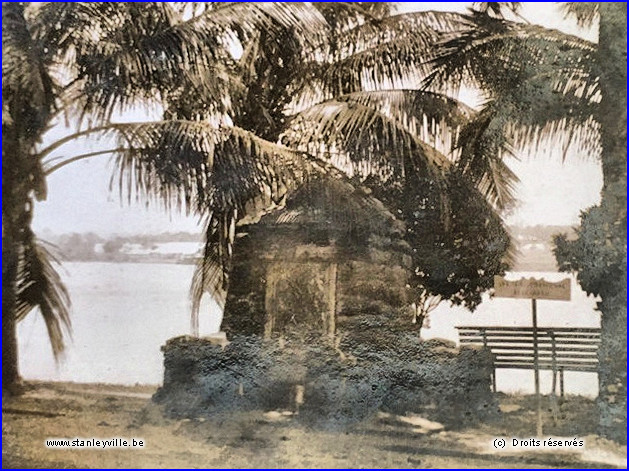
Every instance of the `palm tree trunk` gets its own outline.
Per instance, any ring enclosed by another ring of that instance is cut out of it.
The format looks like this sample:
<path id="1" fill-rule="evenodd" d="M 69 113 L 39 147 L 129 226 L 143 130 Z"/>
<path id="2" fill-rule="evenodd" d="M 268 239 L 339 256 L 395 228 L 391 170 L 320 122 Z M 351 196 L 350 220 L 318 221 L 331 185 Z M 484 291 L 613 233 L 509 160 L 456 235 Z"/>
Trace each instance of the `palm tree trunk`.
<path id="1" fill-rule="evenodd" d="M 600 26 L 598 56 L 598 62 L 600 69 L 600 82 L 602 97 L 598 120 L 601 126 L 601 141 L 603 148 L 603 169 L 604 183 L 603 194 L 604 198 L 617 197 L 622 197 L 617 207 L 619 211 L 625 204 L 626 194 L 618 195 L 612 192 L 611 186 L 620 183 L 626 184 L 627 169 L 626 164 L 626 53 L 626 5 L 621 3 L 600 2 Z"/>
<path id="2" fill-rule="evenodd" d="M 626 3 L 616 3 L 600 2 L 600 20 L 598 62 L 600 69 L 600 82 L 602 97 L 598 120 L 601 127 L 602 161 L 604 183 L 602 193 L 601 206 L 606 224 L 601 227 L 607 241 L 616 241 L 615 245 L 621 245 L 626 242 L 626 99 Z M 625 268 L 620 280 L 609 280 L 608 287 L 601 295 L 602 300 L 599 306 L 601 313 L 601 347 L 599 353 L 599 428 L 602 435 L 617 440 L 626 440 L 626 396 L 627 374 L 626 367 L 627 349 L 626 324 L 627 320 L 626 301 L 626 250 L 619 247 L 609 247 L 613 257 L 623 257 L 618 263 Z"/>
<path id="3" fill-rule="evenodd" d="M 18 359 L 16 306 L 17 298 L 17 288 L 16 284 L 18 259 L 17 245 L 13 236 L 3 234 L 2 249 L 3 272 L 2 277 L 2 296 L 3 300 L 2 309 L 2 385 L 3 393 L 18 394 L 21 389 L 21 382 L 19 374 Z"/>

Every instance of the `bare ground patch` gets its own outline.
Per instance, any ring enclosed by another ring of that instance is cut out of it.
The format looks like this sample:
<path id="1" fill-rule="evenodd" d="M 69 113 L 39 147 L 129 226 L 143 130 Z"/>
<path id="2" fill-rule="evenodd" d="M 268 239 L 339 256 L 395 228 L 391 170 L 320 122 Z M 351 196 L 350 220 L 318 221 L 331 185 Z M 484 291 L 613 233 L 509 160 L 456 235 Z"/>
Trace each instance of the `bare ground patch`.
<path id="1" fill-rule="evenodd" d="M 583 437 L 587 446 L 580 452 L 534 451 L 506 452 L 494 450 L 491 444 L 494 437 L 531 437 L 535 428 L 533 402 L 531 397 L 499 395 L 502 414 L 495 420 L 458 430 L 426 430 L 421 420 L 399 420 L 383 414 L 344 430 L 315 430 L 298 424 L 289 415 L 267 414 L 261 411 L 224 414 L 209 418 L 170 420 L 163 417 L 161 409 L 147 398 L 156 389 L 149 386 L 129 387 L 59 383 L 32 383 L 24 397 L 3 399 L 3 467 L 62 468 L 196 468 L 324 467 L 333 468 L 378 468 L 487 467 L 504 468 L 625 467 L 627 448 L 595 436 L 594 401 L 579 397 L 571 397 L 555 407 L 547 400 L 544 433 L 554 437 Z M 137 437 L 147 441 L 144 449 L 54 449 L 45 447 L 44 440 L 51 437 L 64 438 L 82 437 L 87 438 Z"/>

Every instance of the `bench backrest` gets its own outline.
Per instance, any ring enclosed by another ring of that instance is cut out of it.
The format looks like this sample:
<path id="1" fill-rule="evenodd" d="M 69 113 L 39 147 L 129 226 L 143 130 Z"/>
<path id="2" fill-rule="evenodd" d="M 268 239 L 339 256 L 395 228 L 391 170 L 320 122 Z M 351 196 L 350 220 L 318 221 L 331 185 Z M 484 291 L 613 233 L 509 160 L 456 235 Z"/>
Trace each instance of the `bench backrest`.
<path id="1" fill-rule="evenodd" d="M 537 327 L 539 368 L 557 370 L 587 371 L 596 372 L 598 363 L 597 353 L 600 342 L 600 328 Z M 480 344 L 490 348 L 494 357 L 494 367 L 499 368 L 511 368 L 532 369 L 534 360 L 533 339 L 533 327 L 492 327 L 462 326 L 458 328 L 461 344 Z"/>

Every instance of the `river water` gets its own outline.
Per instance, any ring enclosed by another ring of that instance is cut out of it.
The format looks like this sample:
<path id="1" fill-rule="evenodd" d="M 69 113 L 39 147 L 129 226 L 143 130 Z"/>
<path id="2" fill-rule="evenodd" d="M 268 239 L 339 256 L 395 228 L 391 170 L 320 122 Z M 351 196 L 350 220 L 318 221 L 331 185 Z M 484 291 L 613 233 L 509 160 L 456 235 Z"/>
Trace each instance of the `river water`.
<path id="1" fill-rule="evenodd" d="M 97 263 L 66 262 L 61 273 L 70 293 L 72 304 L 73 335 L 63 359 L 58 364 L 54 361 L 48 341 L 44 323 L 38 313 L 32 313 L 18 327 L 21 374 L 27 379 L 128 384 L 161 384 L 163 372 L 161 347 L 168 338 L 190 333 L 188 290 L 194 266 L 173 264 Z M 423 330 L 424 338 L 443 338 L 459 341 L 455 326 L 472 325 L 531 326 L 531 300 L 487 298 L 474 313 L 442 303 L 431 315 L 430 328 Z M 561 326 L 600 327 L 600 315 L 594 310 L 596 299 L 587 296 L 572 279 L 572 301 L 538 301 L 538 322 L 540 326 Z M 526 370 L 497 370 L 498 391 L 529 393 L 533 391 L 533 372 Z M 597 375 L 592 373 L 565 372 L 566 392 L 594 397 L 597 393 Z M 201 334 L 219 331 L 221 310 L 209 299 L 202 305 Z M 557 282 L 569 275 L 557 273 L 508 273 L 509 280 L 532 276 Z M 542 392 L 550 391 L 550 372 L 541 371 Z"/>

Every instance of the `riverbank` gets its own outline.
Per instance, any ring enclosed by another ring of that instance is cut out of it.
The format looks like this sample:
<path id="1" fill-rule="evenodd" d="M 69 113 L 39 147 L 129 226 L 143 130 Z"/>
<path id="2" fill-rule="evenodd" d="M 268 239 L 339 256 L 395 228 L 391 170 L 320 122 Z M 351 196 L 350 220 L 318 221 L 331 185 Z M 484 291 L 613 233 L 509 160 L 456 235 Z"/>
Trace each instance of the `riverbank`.
<path id="1" fill-rule="evenodd" d="M 577 468 L 626 467 L 626 447 L 595 436 L 594 401 L 578 396 L 569 396 L 564 403 L 553 407 L 546 397 L 545 438 L 571 440 L 575 438 L 584 440 L 584 447 L 573 450 L 543 449 L 496 450 L 492 443 L 496 437 L 530 438 L 535 430 L 534 398 L 528 396 L 499 394 L 501 415 L 494 421 L 459 430 L 445 430 L 414 417 L 401 418 L 381 415 L 345 431 L 309 429 L 296 423 L 288 414 L 257 412 L 193 420 L 169 420 L 164 418 L 159 407 L 149 400 L 156 388 L 149 386 L 130 387 L 71 383 L 32 382 L 28 384 L 28 391 L 20 398 L 3 398 L 3 468 L 176 468 L 192 467 L 213 468 L 297 468 L 301 467 L 354 468 L 460 468 Z M 45 439 L 74 437 L 104 439 L 119 438 L 143 440 L 144 448 L 83 449 L 46 448 Z"/>

